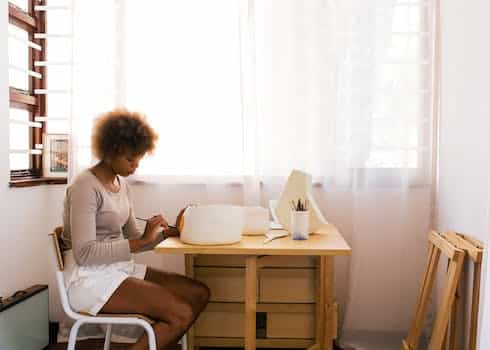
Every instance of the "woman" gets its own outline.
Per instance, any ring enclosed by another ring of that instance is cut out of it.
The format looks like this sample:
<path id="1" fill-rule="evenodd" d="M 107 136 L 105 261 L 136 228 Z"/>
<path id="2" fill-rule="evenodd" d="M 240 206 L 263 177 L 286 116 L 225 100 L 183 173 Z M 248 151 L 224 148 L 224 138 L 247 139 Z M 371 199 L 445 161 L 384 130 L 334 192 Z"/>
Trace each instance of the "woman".
<path id="1" fill-rule="evenodd" d="M 100 116 L 95 122 L 92 138 L 92 151 L 100 161 L 92 167 L 80 173 L 67 188 L 64 204 L 64 227 L 63 240 L 70 249 L 65 255 L 66 266 L 65 275 L 70 303 L 75 310 L 91 313 L 136 313 L 145 315 L 156 321 L 154 327 L 158 349 L 165 349 L 179 340 L 200 314 L 209 301 L 209 289 L 204 284 L 180 275 L 165 272 L 134 263 L 130 255 L 158 243 L 163 228 L 163 237 L 175 236 L 179 234 L 178 230 L 169 227 L 166 220 L 160 215 L 155 215 L 148 220 L 143 233 L 138 230 L 131 202 L 130 190 L 124 178 L 135 172 L 144 155 L 154 150 L 158 136 L 141 114 L 118 109 Z M 149 345 L 145 334 L 133 345 L 132 350 L 146 349 Z"/>

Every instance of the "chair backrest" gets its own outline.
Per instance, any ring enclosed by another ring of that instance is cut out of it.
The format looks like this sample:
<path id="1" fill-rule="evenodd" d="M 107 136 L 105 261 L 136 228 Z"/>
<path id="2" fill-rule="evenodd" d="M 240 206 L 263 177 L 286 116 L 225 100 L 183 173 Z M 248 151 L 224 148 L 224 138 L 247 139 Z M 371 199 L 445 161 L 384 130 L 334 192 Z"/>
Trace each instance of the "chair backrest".
<path id="1" fill-rule="evenodd" d="M 59 241 L 61 236 L 63 232 L 63 228 L 60 226 L 61 227 L 56 227 L 53 232 L 49 235 L 52 237 L 53 250 L 54 248 L 56 259 L 57 257 L 57 264 L 60 271 L 64 271 L 64 264 L 62 252 L 60 247 L 60 243 Z"/>
<path id="2" fill-rule="evenodd" d="M 60 247 L 59 240 L 61 235 L 63 231 L 63 227 L 58 227 L 48 236 L 49 242 L 49 246 L 51 247 L 52 251 L 53 266 L 57 266 L 55 273 L 57 286 L 61 301 L 62 306 L 65 313 L 71 318 L 76 320 L 84 316 L 73 311 L 69 303 L 63 274 L 64 266 L 63 256 Z"/>

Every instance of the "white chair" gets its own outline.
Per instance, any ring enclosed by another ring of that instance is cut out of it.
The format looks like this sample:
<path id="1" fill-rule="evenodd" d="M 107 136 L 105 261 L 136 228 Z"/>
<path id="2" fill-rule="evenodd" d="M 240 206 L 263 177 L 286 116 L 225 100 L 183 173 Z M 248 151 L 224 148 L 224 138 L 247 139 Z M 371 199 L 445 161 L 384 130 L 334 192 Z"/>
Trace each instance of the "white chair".
<path id="1" fill-rule="evenodd" d="M 62 231 L 62 227 L 57 227 L 54 232 L 49 235 L 53 249 L 53 253 L 54 266 L 57 266 L 56 272 L 56 281 L 63 309 L 67 316 L 75 321 L 70 332 L 67 350 L 74 350 L 78 332 L 81 325 L 86 324 L 107 324 L 104 346 L 104 350 L 109 350 L 111 341 L 112 329 L 112 324 L 138 325 L 144 328 L 147 333 L 149 342 L 149 350 L 157 350 L 155 333 L 151 325 L 154 322 L 142 315 L 132 314 L 123 314 L 119 315 L 111 314 L 100 314 L 96 316 L 88 315 L 73 311 L 69 303 L 63 274 L 64 264 L 59 242 L 58 240 Z M 183 350 L 187 350 L 186 336 L 181 339 Z"/>

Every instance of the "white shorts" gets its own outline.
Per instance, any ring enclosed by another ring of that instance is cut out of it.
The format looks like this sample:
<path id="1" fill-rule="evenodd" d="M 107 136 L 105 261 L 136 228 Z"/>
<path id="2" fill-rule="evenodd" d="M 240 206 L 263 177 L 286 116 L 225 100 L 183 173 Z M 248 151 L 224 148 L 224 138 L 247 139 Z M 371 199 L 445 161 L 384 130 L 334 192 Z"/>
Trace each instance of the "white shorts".
<path id="1" fill-rule="evenodd" d="M 71 250 L 67 250 L 64 254 L 65 269 L 64 270 L 65 283 L 70 304 L 75 311 L 88 313 L 92 315 L 96 315 L 123 281 L 129 277 L 144 279 L 146 272 L 146 266 L 141 264 L 136 264 L 133 260 L 108 264 L 84 266 L 77 266 Z"/>

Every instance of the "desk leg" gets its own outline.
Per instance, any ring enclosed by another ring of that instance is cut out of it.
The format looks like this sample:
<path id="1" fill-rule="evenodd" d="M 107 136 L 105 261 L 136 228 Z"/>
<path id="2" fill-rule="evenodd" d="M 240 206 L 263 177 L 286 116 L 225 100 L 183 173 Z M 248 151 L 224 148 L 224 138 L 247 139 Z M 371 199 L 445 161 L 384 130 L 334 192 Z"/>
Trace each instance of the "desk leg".
<path id="1" fill-rule="evenodd" d="M 246 259 L 245 294 L 245 350 L 256 350 L 256 314 L 257 292 L 257 256 L 248 256 Z"/>
<path id="2" fill-rule="evenodd" d="M 324 349 L 325 343 L 324 333 L 325 329 L 325 307 L 324 309 L 325 301 L 325 261 L 324 257 L 318 257 L 317 276 L 316 280 L 317 280 L 316 316 L 316 344 L 308 350 L 317 350 Z"/>
<path id="3" fill-rule="evenodd" d="M 324 298 L 324 333 L 324 346 L 320 349 L 333 350 L 333 342 L 337 335 L 337 305 L 334 300 L 334 257 L 330 256 L 325 256 L 320 259 L 324 259 L 324 279 L 325 283 Z"/>
<path id="4" fill-rule="evenodd" d="M 187 277 L 194 278 L 194 256 L 190 254 L 185 254 L 185 272 Z M 187 332 L 186 334 L 187 340 L 187 349 L 185 350 L 194 350 L 195 343 L 194 342 L 194 326 L 191 326 Z"/>
<path id="5" fill-rule="evenodd" d="M 306 350 L 320 350 L 324 349 L 325 345 L 324 330 L 325 332 L 325 288 L 325 261 L 324 257 L 317 257 L 316 287 L 316 324 L 315 339 L 315 343 Z"/>

